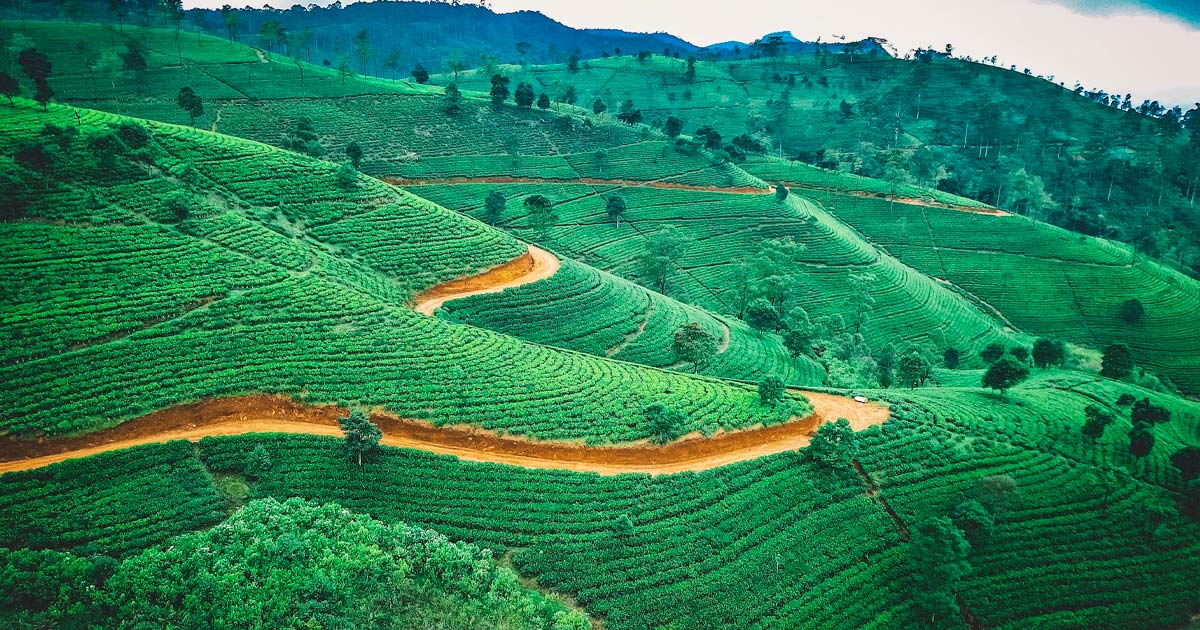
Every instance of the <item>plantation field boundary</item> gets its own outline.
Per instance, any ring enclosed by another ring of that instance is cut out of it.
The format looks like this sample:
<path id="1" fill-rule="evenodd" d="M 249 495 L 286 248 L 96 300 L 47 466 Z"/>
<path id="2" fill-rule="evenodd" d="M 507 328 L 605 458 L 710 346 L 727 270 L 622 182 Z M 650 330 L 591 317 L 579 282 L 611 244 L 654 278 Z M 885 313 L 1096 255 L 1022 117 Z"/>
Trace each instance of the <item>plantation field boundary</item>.
<path id="1" fill-rule="evenodd" d="M 385 182 L 400 187 L 409 186 L 483 184 L 580 185 L 651 188 L 655 189 L 763 195 L 772 193 L 771 189 L 748 186 L 738 186 L 724 187 L 712 185 L 689 184 L 659 180 L 610 179 L 587 177 L 565 178 L 547 178 L 504 176 L 429 178 L 402 178 L 385 176 L 378 178 Z"/>
<path id="2" fill-rule="evenodd" d="M 660 474 L 702 471 L 787 451 L 795 451 L 808 445 L 817 428 L 826 421 L 845 417 L 856 431 L 884 422 L 891 416 L 888 408 L 880 404 L 857 402 L 842 395 L 803 391 L 815 408 L 807 417 L 776 425 L 721 433 L 707 439 L 694 432 L 661 447 L 639 442 L 613 447 L 589 447 L 581 443 L 534 441 L 467 427 L 434 425 L 423 421 L 402 418 L 376 411 L 371 419 L 383 432 L 382 444 L 454 456 L 466 461 L 496 463 L 534 469 L 555 469 L 611 475 L 627 473 Z M 337 418 L 347 411 L 340 406 L 303 404 L 283 396 L 259 394 L 213 399 L 164 409 L 100 432 L 74 437 L 26 441 L 0 436 L 0 473 L 34 469 L 67 460 L 154 443 L 256 433 L 280 433 L 341 436 Z"/>
<path id="3" fill-rule="evenodd" d="M 530 245 L 527 252 L 514 259 L 480 273 L 436 285 L 416 296 L 414 310 L 425 315 L 432 315 L 434 311 L 448 301 L 470 296 L 501 292 L 506 289 L 533 283 L 553 276 L 561 266 L 561 262 L 552 254 L 534 246 Z"/>
<path id="4" fill-rule="evenodd" d="M 994 208 L 951 204 L 924 197 L 911 197 L 858 189 L 833 187 L 802 183 L 784 181 L 780 183 L 791 189 L 802 191 L 813 191 L 830 193 L 862 198 L 877 199 L 910 205 L 930 207 L 991 216 L 1012 216 L 1009 212 Z"/>

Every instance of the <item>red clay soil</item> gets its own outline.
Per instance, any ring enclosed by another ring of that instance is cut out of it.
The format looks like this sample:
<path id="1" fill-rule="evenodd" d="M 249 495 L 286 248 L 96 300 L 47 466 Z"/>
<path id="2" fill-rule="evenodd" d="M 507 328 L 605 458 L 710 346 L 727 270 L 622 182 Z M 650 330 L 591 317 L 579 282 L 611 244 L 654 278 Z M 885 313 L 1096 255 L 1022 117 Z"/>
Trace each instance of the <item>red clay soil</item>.
<path id="1" fill-rule="evenodd" d="M 995 216 L 1010 216 L 1011 213 L 995 208 L 971 206 L 945 203 L 927 198 L 901 196 L 861 190 L 853 190 L 807 184 L 793 183 L 783 183 L 787 187 L 802 190 L 813 190 L 863 198 L 881 199 L 905 204 L 939 208 L 971 213 Z"/>
<path id="2" fill-rule="evenodd" d="M 807 446 L 817 427 L 827 420 L 846 416 L 856 429 L 884 422 L 891 414 L 886 407 L 873 403 L 861 404 L 841 396 L 804 392 L 816 409 L 809 417 L 782 424 L 723 433 L 708 439 L 693 434 L 661 447 L 640 443 L 609 447 L 588 447 L 578 444 L 538 441 L 501 435 L 481 429 L 457 426 L 436 427 L 427 422 L 400 418 L 386 413 L 372 413 L 372 420 L 382 429 L 384 445 L 418 449 L 478 462 L 491 462 L 530 468 L 557 469 L 604 474 L 637 473 L 657 474 L 704 470 Z M 105 430 L 81 436 L 27 441 L 0 435 L 0 473 L 37 468 L 61 461 L 144 444 L 183 439 L 196 441 L 203 437 L 255 433 L 294 433 L 341 436 L 336 418 L 347 411 L 337 406 L 301 404 L 283 396 L 259 394 L 207 400 L 155 412 Z"/>
<path id="3" fill-rule="evenodd" d="M 497 293 L 509 288 L 532 283 L 552 276 L 560 267 L 560 261 L 550 253 L 534 246 L 530 245 L 527 252 L 514 259 L 475 275 L 468 276 L 436 285 L 417 295 L 414 299 L 414 310 L 426 315 L 432 315 L 434 311 L 448 301 L 473 295 Z"/>
<path id="4" fill-rule="evenodd" d="M 752 194 L 770 194 L 772 190 L 748 186 L 734 187 L 724 187 L 688 184 L 662 181 L 646 181 L 622 179 L 584 178 L 538 178 L 503 176 L 489 176 L 487 177 L 456 177 L 436 179 L 411 179 L 391 177 L 381 177 L 382 181 L 399 186 L 478 184 L 571 184 L 604 185 L 661 189 L 699 191 L 723 193 Z"/>

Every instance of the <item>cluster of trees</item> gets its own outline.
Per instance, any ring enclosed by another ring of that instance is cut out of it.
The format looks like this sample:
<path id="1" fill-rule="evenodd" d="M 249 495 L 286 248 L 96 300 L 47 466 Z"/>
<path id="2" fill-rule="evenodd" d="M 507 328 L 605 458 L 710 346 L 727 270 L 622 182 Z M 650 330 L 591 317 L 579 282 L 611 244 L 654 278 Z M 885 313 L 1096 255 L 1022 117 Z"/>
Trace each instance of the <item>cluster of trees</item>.
<path id="1" fill-rule="evenodd" d="M 497 566 L 491 554 L 472 545 L 452 542 L 436 532 L 400 523 L 389 525 L 332 504 L 319 505 L 299 499 L 263 499 L 250 503 L 214 528 L 187 534 L 121 559 L 48 550 L 0 550 L 0 595 L 8 605 L 1 616 L 15 627 L 92 627 L 101 619 L 106 627 L 260 627 L 283 628 L 430 627 L 453 629 L 504 627 L 546 630 L 585 630 L 591 626 L 585 616 L 520 585 L 515 573 Z"/>
<path id="2" fill-rule="evenodd" d="M 21 50 L 17 55 L 17 65 L 21 68 L 22 72 L 32 86 L 31 98 L 46 108 L 54 95 L 54 91 L 48 83 L 53 67 L 48 57 L 44 54 L 31 47 Z M 13 98 L 21 94 L 21 88 L 20 81 L 15 77 L 7 73 L 0 73 L 0 94 L 9 99 L 9 104 L 13 105 Z"/>

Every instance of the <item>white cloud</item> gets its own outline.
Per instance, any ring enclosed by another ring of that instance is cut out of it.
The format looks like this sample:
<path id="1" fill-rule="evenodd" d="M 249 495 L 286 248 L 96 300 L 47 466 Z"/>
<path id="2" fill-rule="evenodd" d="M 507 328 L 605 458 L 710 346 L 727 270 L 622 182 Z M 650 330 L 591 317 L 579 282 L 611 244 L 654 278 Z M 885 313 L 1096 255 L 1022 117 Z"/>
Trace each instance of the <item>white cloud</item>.
<path id="1" fill-rule="evenodd" d="M 739 0 L 735 2 L 696 2 L 692 0 L 606 0 L 602 2 L 579 2 L 575 0 L 492 0 L 491 7 L 500 12 L 534 8 L 570 26 L 619 28 L 637 31 L 667 31 L 700 45 L 733 39 L 747 41 L 770 31 L 789 30 L 802 39 L 878 36 L 889 39 L 901 50 L 930 45 L 939 48 L 953 42 L 958 53 L 978 58 L 995 54 L 1006 64 L 1050 75 L 1071 85 L 1078 80 L 1088 87 L 1188 105 L 1200 99 L 1200 31 L 1174 19 L 1144 12 L 1086 16 L 1062 6 L 1026 0 L 907 0 L 840 0 L 836 2 L 803 0 Z"/>

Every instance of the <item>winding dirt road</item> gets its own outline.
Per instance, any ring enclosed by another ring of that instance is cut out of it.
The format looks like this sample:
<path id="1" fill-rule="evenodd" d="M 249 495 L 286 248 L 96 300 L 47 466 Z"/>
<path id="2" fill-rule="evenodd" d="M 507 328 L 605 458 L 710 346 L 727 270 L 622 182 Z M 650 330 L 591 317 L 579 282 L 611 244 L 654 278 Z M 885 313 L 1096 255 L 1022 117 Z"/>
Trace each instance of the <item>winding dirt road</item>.
<path id="1" fill-rule="evenodd" d="M 455 456 L 466 461 L 499 463 L 529 468 L 570 470 L 603 474 L 641 473 L 658 474 L 705 470 L 741 461 L 804 448 L 823 421 L 845 417 L 857 431 L 886 420 L 891 413 L 886 407 L 872 403 L 860 404 L 842 396 L 811 392 L 801 392 L 814 404 L 815 412 L 806 418 L 778 425 L 722 433 L 708 439 L 693 433 L 663 447 L 640 443 L 609 447 L 589 447 L 573 443 L 535 441 L 462 426 L 440 426 L 376 411 L 371 418 L 383 431 L 382 444 Z M 57 462 L 140 445 L 181 439 L 195 441 L 204 437 L 262 433 L 282 433 L 341 436 L 336 418 L 347 411 L 334 405 L 304 405 L 284 396 L 248 395 L 208 400 L 151 413 L 109 429 L 77 437 L 29 441 L 0 436 L 0 473 L 37 468 Z"/>
<path id="2" fill-rule="evenodd" d="M 414 310 L 426 315 L 432 315 L 434 311 L 448 301 L 475 295 L 497 293 L 506 289 L 533 283 L 551 277 L 559 268 L 561 263 L 555 256 L 530 244 L 526 253 L 512 260 L 492 268 L 482 273 L 439 284 L 417 295 L 414 301 Z"/>
<path id="3" fill-rule="evenodd" d="M 417 449 L 477 462 L 490 462 L 530 468 L 567 470 L 608 475 L 627 473 L 660 474 L 703 470 L 805 447 L 818 427 L 825 421 L 846 417 L 856 431 L 884 422 L 891 414 L 887 407 L 874 403 L 861 404 L 846 397 L 824 393 L 790 390 L 808 397 L 815 409 L 809 416 L 779 425 L 741 429 L 706 438 L 692 433 L 671 444 L 656 446 L 644 442 L 605 447 L 589 447 L 580 443 L 539 441 L 503 435 L 474 427 L 439 426 L 382 412 L 372 413 L 372 420 L 382 429 L 384 445 Z M 158 411 L 107 429 L 76 437 L 31 441 L 0 435 L 0 473 L 37 468 L 70 459 L 152 443 L 254 433 L 282 433 L 341 436 L 337 418 L 347 412 L 338 406 L 305 404 L 280 395 L 255 394 L 207 400 Z M 414 309 L 429 316 L 446 301 L 473 295 L 498 292 L 551 277 L 560 267 L 560 261 L 550 253 L 531 245 L 525 254 L 481 273 L 434 286 L 414 298 Z M 728 328 L 722 346 L 728 346 Z"/>

